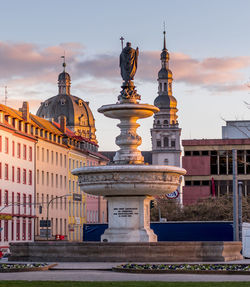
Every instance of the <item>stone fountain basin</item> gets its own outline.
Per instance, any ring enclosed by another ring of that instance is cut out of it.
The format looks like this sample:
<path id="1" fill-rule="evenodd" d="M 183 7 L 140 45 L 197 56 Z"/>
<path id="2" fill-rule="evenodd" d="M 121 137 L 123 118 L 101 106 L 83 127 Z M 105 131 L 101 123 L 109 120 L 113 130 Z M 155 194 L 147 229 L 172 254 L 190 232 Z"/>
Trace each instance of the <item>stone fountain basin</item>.
<path id="1" fill-rule="evenodd" d="M 160 109 L 152 105 L 146 104 L 138 104 L 130 103 L 126 104 L 122 103 L 124 104 L 117 104 L 103 105 L 100 109 L 99 107 L 98 112 L 102 113 L 106 116 L 110 118 L 120 119 L 125 118 L 135 118 L 137 119 L 151 117 L 155 112 L 156 114 L 159 110 Z"/>
<path id="2" fill-rule="evenodd" d="M 175 166 L 131 165 L 106 165 L 108 166 L 86 167 L 78 168 L 73 170 L 72 173 L 78 176 L 78 181 L 83 191 L 89 194 L 100 196 L 124 196 L 128 195 L 132 196 L 145 195 L 152 196 L 170 193 L 176 190 L 180 183 L 180 176 L 187 172 L 183 169 Z"/>

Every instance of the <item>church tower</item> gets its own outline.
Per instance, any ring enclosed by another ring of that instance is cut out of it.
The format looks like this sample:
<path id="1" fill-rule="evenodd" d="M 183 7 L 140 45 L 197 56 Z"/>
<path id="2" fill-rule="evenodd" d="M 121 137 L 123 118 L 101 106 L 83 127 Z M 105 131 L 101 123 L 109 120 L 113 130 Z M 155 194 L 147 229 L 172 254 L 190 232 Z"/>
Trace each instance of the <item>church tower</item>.
<path id="1" fill-rule="evenodd" d="M 167 49 L 166 48 L 166 33 L 164 29 L 163 49 L 161 53 L 161 68 L 158 74 L 158 95 L 154 101 L 154 105 L 158 107 L 160 111 L 154 115 L 154 119 L 153 128 L 151 129 L 152 143 L 152 165 L 169 165 L 180 166 L 180 159 L 181 153 L 180 140 L 181 130 L 179 127 L 177 119 L 178 118 L 177 113 L 177 101 L 172 93 L 172 85 L 173 79 L 171 70 L 169 68 L 169 61 L 170 57 Z"/>

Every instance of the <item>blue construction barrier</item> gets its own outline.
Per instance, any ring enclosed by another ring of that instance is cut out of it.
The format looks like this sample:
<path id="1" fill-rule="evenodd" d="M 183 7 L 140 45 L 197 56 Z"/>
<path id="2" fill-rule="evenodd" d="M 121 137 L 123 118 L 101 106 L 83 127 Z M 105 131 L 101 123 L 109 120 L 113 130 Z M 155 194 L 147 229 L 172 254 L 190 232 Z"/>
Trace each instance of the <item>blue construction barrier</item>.
<path id="1" fill-rule="evenodd" d="M 168 222 L 164 223 L 152 222 L 150 226 L 158 237 L 158 241 L 233 241 L 233 222 Z M 83 224 L 83 241 L 101 241 L 101 236 L 104 232 L 107 227 L 108 229 L 108 224 Z"/>

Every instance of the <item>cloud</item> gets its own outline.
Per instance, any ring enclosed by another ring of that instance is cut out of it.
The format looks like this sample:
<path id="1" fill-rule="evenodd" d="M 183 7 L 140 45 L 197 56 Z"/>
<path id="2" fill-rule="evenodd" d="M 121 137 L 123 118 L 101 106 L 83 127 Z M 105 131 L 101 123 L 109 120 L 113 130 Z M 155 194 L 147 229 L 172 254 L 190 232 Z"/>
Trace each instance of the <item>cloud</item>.
<path id="1" fill-rule="evenodd" d="M 72 82 L 76 84 L 78 89 L 82 89 L 89 93 L 96 93 L 101 94 L 103 88 L 108 92 L 115 88 L 120 89 L 121 80 L 119 65 L 119 54 L 112 53 L 98 54 L 90 57 L 86 54 L 85 47 L 78 43 L 63 43 L 59 45 L 45 47 L 30 43 L 20 43 L 0 42 L 0 85 L 8 85 L 14 92 L 14 96 L 32 93 L 36 90 L 40 93 L 46 90 L 50 91 L 52 90 L 57 91 L 57 77 L 62 68 L 60 66 L 62 62 L 61 56 L 66 52 L 67 66 L 67 70 L 71 74 Z M 170 53 L 170 69 L 172 70 L 174 79 L 176 83 L 183 83 L 190 86 L 198 86 L 210 91 L 227 92 L 243 90 L 248 89 L 245 85 L 246 80 L 244 74 L 244 69 L 250 68 L 250 57 L 245 56 L 237 57 L 213 57 L 202 59 L 197 59 L 186 54 L 182 53 Z M 136 74 L 135 84 L 145 82 L 156 83 L 158 72 L 161 66 L 160 59 L 160 51 L 144 51 L 140 53 L 137 75 Z"/>
<path id="2" fill-rule="evenodd" d="M 188 55 L 181 53 L 171 53 L 170 67 L 172 71 L 175 82 L 185 83 L 183 84 L 201 86 L 205 89 L 209 90 L 228 91 L 244 90 L 245 88 L 244 83 L 246 80 L 242 71 L 246 68 L 250 67 L 250 57 L 237 57 L 217 58 L 195 59 Z M 118 55 L 98 55 L 92 59 L 84 60 L 76 64 L 77 74 L 81 74 L 81 76 L 91 76 L 95 78 L 104 79 L 111 81 L 121 82 L 118 59 Z M 139 81 L 156 82 L 158 73 L 160 69 L 160 51 L 145 51 L 140 54 L 137 74 L 135 79 Z"/>
<path id="3" fill-rule="evenodd" d="M 119 66 L 119 60 L 118 55 L 112 55 L 102 54 L 90 59 L 88 59 L 80 61 L 75 65 L 76 70 L 78 75 L 85 76 L 92 76 L 92 77 L 117 81 L 120 77 Z"/>
<path id="4" fill-rule="evenodd" d="M 61 44 L 57 46 L 43 47 L 34 44 L 28 43 L 18 43 L 0 42 L 0 78 L 6 80 L 12 78 L 18 77 L 20 78 L 29 76 L 40 75 L 49 71 L 53 71 L 58 65 L 61 61 L 60 57 L 64 54 L 64 51 L 66 51 L 66 56 L 68 61 L 72 63 L 76 61 L 77 56 L 81 56 L 84 47 L 78 43 L 69 43 Z"/>

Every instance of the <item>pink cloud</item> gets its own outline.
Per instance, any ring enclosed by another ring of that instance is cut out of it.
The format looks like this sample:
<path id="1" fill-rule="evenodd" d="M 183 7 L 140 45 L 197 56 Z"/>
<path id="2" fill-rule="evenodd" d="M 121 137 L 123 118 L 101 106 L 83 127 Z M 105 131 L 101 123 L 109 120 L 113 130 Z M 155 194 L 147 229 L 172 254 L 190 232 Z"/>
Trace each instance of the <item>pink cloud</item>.
<path id="1" fill-rule="evenodd" d="M 116 85 L 118 90 L 122 80 L 120 76 L 119 61 L 119 54 L 100 54 L 96 55 L 91 58 L 87 57 L 84 46 L 78 43 L 64 43 L 59 45 L 44 47 L 29 43 L 18 43 L 0 42 L 0 84 L 9 86 L 20 90 L 24 90 L 33 86 L 34 88 L 43 85 L 57 85 L 57 76 L 62 69 L 61 65 L 62 61 L 61 56 L 66 50 L 67 66 L 67 71 L 71 73 L 72 82 L 82 80 L 82 87 L 86 84 L 85 90 L 99 93 L 103 80 L 109 82 L 107 89 L 112 89 L 109 84 Z M 190 85 L 200 86 L 208 90 L 229 91 L 243 90 L 245 80 L 243 70 L 250 67 L 250 57 L 245 56 L 237 57 L 230 57 L 197 59 L 183 53 L 170 53 L 170 68 L 172 71 L 175 82 Z M 139 60 L 138 69 L 135 81 L 142 82 L 156 82 L 158 73 L 161 67 L 160 60 L 160 55 L 161 51 L 145 51 L 140 53 Z M 100 86 L 98 87 L 93 87 L 92 82 Z M 86 80 L 92 81 L 89 85 Z"/>
<path id="2" fill-rule="evenodd" d="M 42 48 L 37 45 L 29 43 L 16 43 L 0 42 L 0 77 L 3 79 L 9 79 L 15 77 L 25 77 L 30 75 L 39 74 L 39 76 L 43 73 L 55 70 L 62 61 L 60 58 L 66 50 L 66 55 L 68 62 L 75 63 L 77 56 L 82 55 L 83 46 L 77 43 L 68 43 L 55 46 L 48 47 Z"/>

